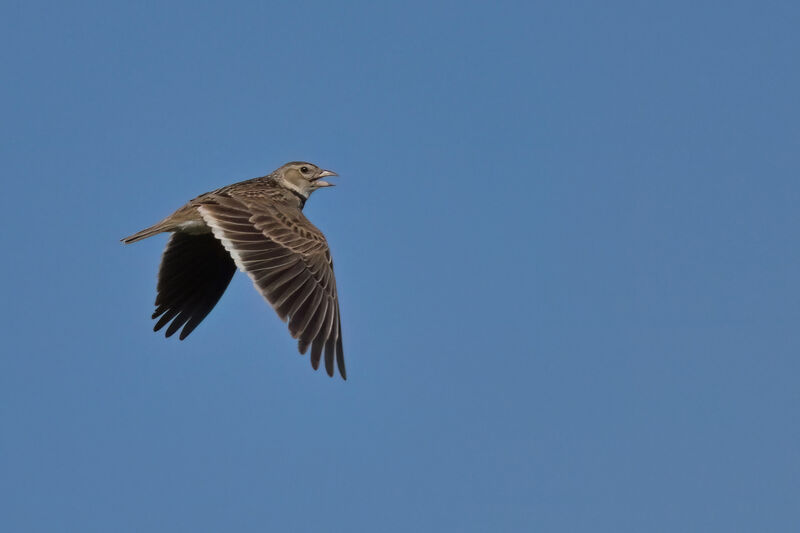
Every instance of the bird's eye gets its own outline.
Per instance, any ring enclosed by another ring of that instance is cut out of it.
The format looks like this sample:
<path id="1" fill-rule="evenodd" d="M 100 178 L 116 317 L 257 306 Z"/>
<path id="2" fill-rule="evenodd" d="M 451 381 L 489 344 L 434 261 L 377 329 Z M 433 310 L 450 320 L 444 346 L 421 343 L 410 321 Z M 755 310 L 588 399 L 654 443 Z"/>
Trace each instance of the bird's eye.
<path id="1" fill-rule="evenodd" d="M 304 166 L 300 169 L 302 173 L 308 173 L 309 171 L 308 167 L 306 166 Z"/>

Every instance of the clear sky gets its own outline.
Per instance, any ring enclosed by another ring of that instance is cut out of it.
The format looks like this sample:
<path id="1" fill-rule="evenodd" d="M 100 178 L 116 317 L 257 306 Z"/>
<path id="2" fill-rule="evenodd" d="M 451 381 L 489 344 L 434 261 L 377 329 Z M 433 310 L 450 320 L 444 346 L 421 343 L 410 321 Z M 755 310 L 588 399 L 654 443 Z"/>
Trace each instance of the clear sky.
<path id="1" fill-rule="evenodd" d="M 0 329 L 0 515 L 4 532 L 415 531 L 800 532 L 800 68 L 800 5 L 796 2 L 173 2 L 5 2 L 0 9 L 0 161 L 3 183 Z M 339 287 L 348 382 L 313 371 L 282 323 L 240 272 L 205 322 L 184 342 L 150 331 L 157 270 L 166 235 L 125 247 L 118 239 L 155 222 L 197 194 L 269 171 L 298 158 L 339 172 L 338 186 L 314 194 L 305 211 L 331 242 Z"/>

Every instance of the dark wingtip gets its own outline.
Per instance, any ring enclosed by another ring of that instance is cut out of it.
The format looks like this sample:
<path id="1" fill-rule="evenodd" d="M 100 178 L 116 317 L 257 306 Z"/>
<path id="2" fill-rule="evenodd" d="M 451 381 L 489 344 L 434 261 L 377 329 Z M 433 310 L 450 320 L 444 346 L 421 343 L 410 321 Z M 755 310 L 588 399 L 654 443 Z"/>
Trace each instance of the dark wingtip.
<path id="1" fill-rule="evenodd" d="M 336 361 L 339 372 L 343 380 L 347 380 L 343 353 L 343 345 L 341 336 L 341 332 L 337 340 L 337 354 Z"/>

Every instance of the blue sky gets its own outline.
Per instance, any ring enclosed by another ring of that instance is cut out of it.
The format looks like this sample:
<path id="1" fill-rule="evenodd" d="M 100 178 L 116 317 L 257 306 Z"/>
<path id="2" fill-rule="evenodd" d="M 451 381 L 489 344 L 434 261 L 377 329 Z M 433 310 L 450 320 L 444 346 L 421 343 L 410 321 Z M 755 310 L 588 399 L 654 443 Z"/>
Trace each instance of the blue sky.
<path id="1" fill-rule="evenodd" d="M 725 531 L 797 531 L 800 527 L 800 245 L 800 70 L 800 7 L 794 2 L 581 2 L 540 4 L 529 2 L 46 3 L 4 2 L 0 11 L 0 163 L 4 179 L 2 349 L 0 363 L 0 515 L 8 531 Z M 336 262 L 349 381 L 314 373 L 276 315 L 239 273 L 217 307 L 184 343 L 150 331 L 162 236 L 123 248 L 118 239 L 155 222 L 198 193 L 257 175 L 297 158 L 339 171 L 338 187 L 314 194 L 305 212 L 327 235 Z"/>

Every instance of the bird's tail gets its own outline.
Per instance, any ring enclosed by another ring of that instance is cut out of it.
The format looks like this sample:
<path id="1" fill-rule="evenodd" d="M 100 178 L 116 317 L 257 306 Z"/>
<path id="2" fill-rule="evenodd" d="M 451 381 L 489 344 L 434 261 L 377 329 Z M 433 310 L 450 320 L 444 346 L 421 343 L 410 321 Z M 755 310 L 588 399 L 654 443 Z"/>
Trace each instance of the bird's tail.
<path id="1" fill-rule="evenodd" d="M 163 221 L 157 224 L 142 230 L 129 236 L 122 239 L 121 240 L 124 244 L 128 244 L 136 242 L 168 230 Z"/>

